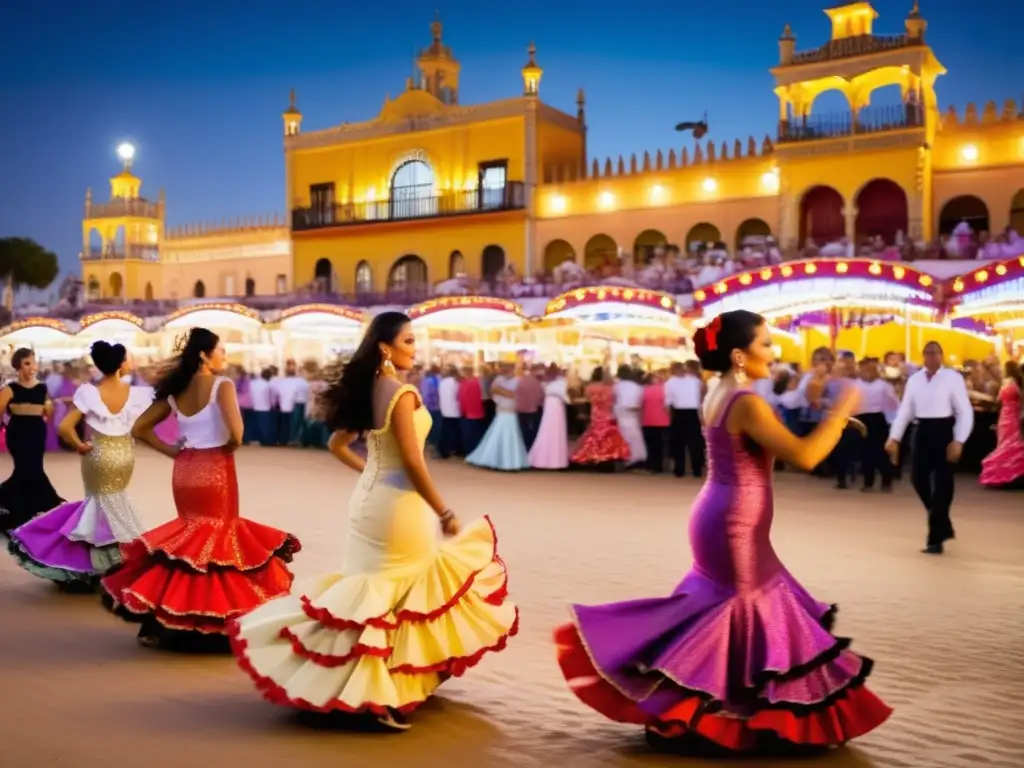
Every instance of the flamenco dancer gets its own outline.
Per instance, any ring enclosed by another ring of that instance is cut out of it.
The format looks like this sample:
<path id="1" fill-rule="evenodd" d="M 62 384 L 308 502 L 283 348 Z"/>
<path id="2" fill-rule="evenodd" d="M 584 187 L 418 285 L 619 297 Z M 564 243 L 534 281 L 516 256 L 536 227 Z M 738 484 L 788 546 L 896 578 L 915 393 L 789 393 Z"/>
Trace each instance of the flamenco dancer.
<path id="1" fill-rule="evenodd" d="M 1006 381 L 999 394 L 999 399 L 1001 406 L 996 428 L 997 434 L 997 447 L 983 460 L 980 481 L 983 486 L 998 488 L 1015 488 L 1024 486 L 1024 401 L 1021 396 L 1024 391 L 1024 375 L 1016 362 L 1007 361 L 1004 369 Z"/>
<path id="2" fill-rule="evenodd" d="M 31 349 L 19 348 L 11 356 L 11 365 L 17 373 L 17 378 L 0 391 L 0 414 L 7 413 L 6 442 L 14 466 L 11 476 L 0 486 L 0 534 L 6 534 L 43 512 L 51 509 L 64 501 L 54 489 L 44 470 L 47 435 L 46 420 L 52 416 L 53 406 L 44 383 L 37 381 L 37 361 Z"/>
<path id="3" fill-rule="evenodd" d="M 582 701 L 610 719 L 645 726 L 651 745 L 673 751 L 799 751 L 842 744 L 875 728 L 887 719 L 892 711 L 863 685 L 873 663 L 849 650 L 850 640 L 835 637 L 828 631 L 836 609 L 813 599 L 782 565 L 769 542 L 773 513 L 772 470 L 776 457 L 809 470 L 832 451 L 857 403 L 858 393 L 852 386 L 841 391 L 832 411 L 808 437 L 796 438 L 778 419 L 769 404 L 748 389 L 750 380 L 769 376 L 773 345 L 765 319 L 745 309 L 724 313 L 695 334 L 695 346 L 704 369 L 723 374 L 721 382 L 707 398 L 704 406 L 709 462 L 708 478 L 694 505 L 688 527 L 694 566 L 670 596 L 596 606 L 573 606 L 573 621 L 555 631 L 559 663 L 573 691 Z"/>
<path id="4" fill-rule="evenodd" d="M 516 407 L 516 393 L 519 383 L 514 374 L 514 370 L 511 364 L 503 363 L 500 368 L 500 375 L 492 381 L 490 391 L 496 410 L 495 416 L 477 447 L 465 459 L 466 463 L 480 467 L 502 471 L 519 471 L 530 467 L 526 446 Z"/>
<path id="5" fill-rule="evenodd" d="M 898 465 L 900 441 L 911 421 L 915 422 L 912 449 L 912 484 L 928 514 L 928 533 L 923 554 L 943 554 L 945 541 L 956 538 L 949 514 L 955 492 L 954 469 L 962 454 L 963 446 L 970 436 L 974 421 L 973 409 L 964 379 L 960 373 L 943 365 L 943 351 L 939 343 L 932 341 L 924 346 L 924 367 L 909 377 L 899 409 L 891 426 L 886 447 L 894 465 Z"/>
<path id="6" fill-rule="evenodd" d="M 541 420 L 536 438 L 528 454 L 530 465 L 536 469 L 560 470 L 569 467 L 569 461 L 566 407 L 569 401 L 566 378 L 558 366 L 552 364 L 548 370 L 547 380 L 544 386 L 544 399 Z"/>
<path id="7" fill-rule="evenodd" d="M 599 467 L 603 470 L 613 469 L 616 462 L 627 462 L 631 455 L 630 447 L 620 432 L 613 414 L 614 396 L 613 389 L 605 379 L 603 367 L 596 367 L 592 373 L 590 382 L 585 391 L 585 395 L 590 404 L 590 421 L 571 458 L 572 463 Z"/>
<path id="8" fill-rule="evenodd" d="M 84 501 L 64 503 L 10 532 L 9 550 L 26 570 L 66 588 L 92 590 L 98 584 L 98 577 L 120 563 L 119 542 L 128 542 L 142 532 L 139 520 L 125 493 L 133 473 L 135 457 L 131 429 L 135 419 L 150 403 L 152 398 L 121 380 L 131 371 L 130 359 L 123 345 L 97 341 L 91 346 L 91 358 L 103 377 L 97 384 L 85 383 L 76 390 L 70 410 L 59 426 L 59 436 L 80 454 L 85 497 Z M 83 420 L 92 432 L 89 441 L 80 440 L 78 427 Z"/>
<path id="9" fill-rule="evenodd" d="M 285 565 L 301 545 L 292 535 L 240 517 L 238 485 L 233 454 L 242 440 L 242 421 L 233 383 L 219 375 L 225 368 L 225 350 L 217 335 L 203 328 L 192 328 L 179 354 L 155 386 L 155 400 L 136 422 L 131 434 L 174 460 L 172 487 L 178 517 L 121 546 L 123 565 L 102 580 L 107 605 L 128 620 L 142 622 L 138 640 L 145 646 L 161 645 L 177 649 L 214 650 L 226 645 L 227 622 L 272 598 L 287 593 L 294 578 Z M 172 412 L 176 414 L 184 447 L 166 444 L 155 435 L 154 428 Z"/>
<path id="10" fill-rule="evenodd" d="M 232 624 L 233 648 L 239 662 L 269 701 L 307 711 L 361 715 L 395 731 L 410 727 L 404 716 L 423 703 L 444 680 L 476 664 L 489 651 L 501 651 L 518 628 L 518 609 L 507 600 L 507 575 L 497 552 L 495 531 L 486 517 L 463 528 L 434 486 L 422 452 L 432 420 L 414 386 L 401 384 L 396 372 L 412 369 L 416 341 L 408 316 L 390 311 L 375 317 L 355 354 L 321 398 L 327 422 L 333 430 L 330 448 L 337 458 L 362 475 L 349 502 L 349 533 L 339 570 L 319 576 L 301 591 L 272 600 Z M 365 462 L 349 448 L 357 435 L 366 434 L 369 455 Z M 447 540 L 438 543 L 438 526 Z"/>

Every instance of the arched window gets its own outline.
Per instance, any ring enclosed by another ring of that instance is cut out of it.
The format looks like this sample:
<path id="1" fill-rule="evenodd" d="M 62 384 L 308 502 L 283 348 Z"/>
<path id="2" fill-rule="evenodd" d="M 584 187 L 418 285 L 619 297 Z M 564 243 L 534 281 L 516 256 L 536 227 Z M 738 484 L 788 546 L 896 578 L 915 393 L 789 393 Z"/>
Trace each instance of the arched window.
<path id="1" fill-rule="evenodd" d="M 433 216 L 437 215 L 438 210 L 434 174 L 430 166 L 424 160 L 414 159 L 404 163 L 397 168 L 391 180 L 390 199 L 390 219 L 406 219 Z"/>
<path id="2" fill-rule="evenodd" d="M 355 289 L 357 294 L 366 294 L 371 293 L 373 289 L 372 270 L 369 264 L 365 261 L 361 261 L 356 267 L 355 278 Z"/>
<path id="3" fill-rule="evenodd" d="M 205 298 L 206 294 L 205 285 L 202 280 L 197 280 L 194 285 L 193 292 L 193 298 Z"/>
<path id="4" fill-rule="evenodd" d="M 405 255 L 393 264 L 388 279 L 388 291 L 392 292 L 417 295 L 426 294 L 429 288 L 427 266 L 421 258 L 415 255 Z"/>
<path id="5" fill-rule="evenodd" d="M 248 277 L 245 282 L 245 296 L 250 297 L 254 296 L 256 292 L 256 284 L 254 278 Z"/>

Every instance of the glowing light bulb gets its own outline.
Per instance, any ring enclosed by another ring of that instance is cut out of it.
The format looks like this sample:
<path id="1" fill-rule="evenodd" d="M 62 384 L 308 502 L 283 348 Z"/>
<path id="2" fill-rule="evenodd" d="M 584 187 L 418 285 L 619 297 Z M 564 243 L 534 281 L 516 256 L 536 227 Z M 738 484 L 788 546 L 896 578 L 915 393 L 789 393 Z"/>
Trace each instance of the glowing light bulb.
<path id="1" fill-rule="evenodd" d="M 717 182 L 714 178 L 708 177 L 703 180 L 702 187 L 705 192 L 712 193 L 716 191 L 718 187 Z"/>
<path id="2" fill-rule="evenodd" d="M 136 151 L 134 145 L 128 142 L 122 142 L 117 148 L 118 157 L 125 163 L 130 163 L 134 158 Z"/>
<path id="3" fill-rule="evenodd" d="M 615 197 L 609 190 L 601 193 L 599 199 L 599 203 L 602 208 L 608 209 L 614 206 L 615 202 Z"/>
<path id="4" fill-rule="evenodd" d="M 558 194 L 556 194 L 551 197 L 551 210 L 557 213 L 561 213 L 565 211 L 567 206 L 567 202 L 565 196 Z"/>
<path id="5" fill-rule="evenodd" d="M 961 149 L 961 157 L 968 162 L 975 162 L 978 158 L 979 154 L 977 146 L 973 144 L 966 144 Z"/>

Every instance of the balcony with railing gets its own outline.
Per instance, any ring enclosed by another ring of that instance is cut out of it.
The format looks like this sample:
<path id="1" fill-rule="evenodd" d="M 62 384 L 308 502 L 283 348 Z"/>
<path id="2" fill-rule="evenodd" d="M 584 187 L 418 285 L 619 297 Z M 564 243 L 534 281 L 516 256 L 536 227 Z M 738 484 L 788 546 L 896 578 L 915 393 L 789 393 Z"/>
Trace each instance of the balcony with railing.
<path id="1" fill-rule="evenodd" d="M 82 251 L 80 258 L 84 261 L 130 260 L 152 262 L 160 262 L 160 254 L 158 246 L 154 245 L 128 244 L 130 245 L 92 246 Z"/>
<path id="2" fill-rule="evenodd" d="M 151 218 L 156 219 L 160 218 L 160 204 L 141 198 L 115 198 L 105 203 L 90 203 L 86 215 L 91 218 L 113 218 L 130 217 Z"/>
<path id="3" fill-rule="evenodd" d="M 778 143 L 814 141 L 857 136 L 924 127 L 924 111 L 918 104 L 907 103 L 902 105 L 890 105 L 865 108 L 856 112 L 849 111 L 831 114 L 815 115 L 799 120 L 790 120 L 779 122 Z"/>
<path id="4" fill-rule="evenodd" d="M 865 55 L 880 53 L 924 44 L 923 39 L 919 37 L 911 37 L 906 34 L 888 35 L 879 35 L 865 34 L 832 40 L 817 48 L 795 53 L 791 65 L 803 65 L 831 61 Z"/>
<path id="5" fill-rule="evenodd" d="M 292 227 L 293 231 L 450 217 L 525 209 L 525 191 L 523 182 L 509 182 L 500 187 L 487 187 L 471 190 L 445 192 L 439 195 L 402 194 L 402 190 L 394 190 L 391 198 L 386 200 L 329 204 L 294 208 L 292 212 Z"/>

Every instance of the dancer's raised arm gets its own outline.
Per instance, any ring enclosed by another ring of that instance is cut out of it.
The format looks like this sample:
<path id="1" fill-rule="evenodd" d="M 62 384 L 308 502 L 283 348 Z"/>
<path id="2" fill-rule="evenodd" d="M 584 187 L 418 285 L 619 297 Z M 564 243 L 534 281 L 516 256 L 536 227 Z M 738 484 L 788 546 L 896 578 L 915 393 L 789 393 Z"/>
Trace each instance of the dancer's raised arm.
<path id="1" fill-rule="evenodd" d="M 740 396 L 728 415 L 727 429 L 734 434 L 744 434 L 766 450 L 786 462 L 806 471 L 810 471 L 828 457 L 840 439 L 849 418 L 859 401 L 859 393 L 854 387 L 847 387 L 839 397 L 832 412 L 808 436 L 801 438 L 796 436 L 781 422 L 773 409 L 762 398 L 754 396 Z"/>

